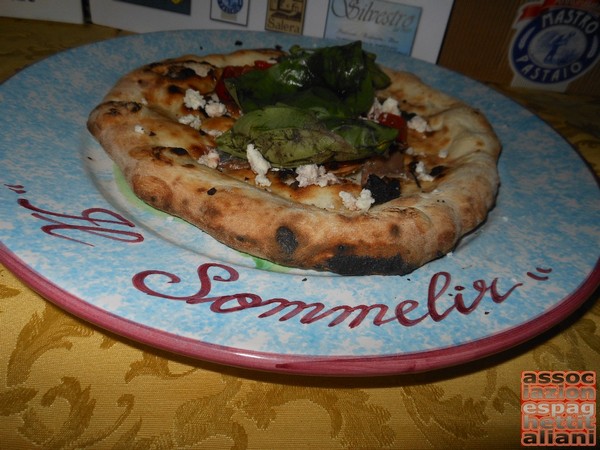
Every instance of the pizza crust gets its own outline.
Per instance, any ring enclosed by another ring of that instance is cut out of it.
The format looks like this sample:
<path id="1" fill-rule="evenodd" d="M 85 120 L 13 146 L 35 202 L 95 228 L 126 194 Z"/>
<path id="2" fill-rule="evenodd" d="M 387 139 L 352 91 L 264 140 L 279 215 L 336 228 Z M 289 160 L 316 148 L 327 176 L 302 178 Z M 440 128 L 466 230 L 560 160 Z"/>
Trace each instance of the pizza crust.
<path id="1" fill-rule="evenodd" d="M 188 221 L 229 247 L 287 266 L 352 275 L 383 274 L 405 274 L 453 250 L 460 238 L 482 223 L 493 206 L 499 184 L 497 162 L 500 152 L 500 144 L 489 123 L 480 113 L 461 102 L 428 86 L 412 74 L 385 69 L 393 83 L 381 94 L 401 100 L 401 108 L 425 118 L 432 130 L 425 134 L 412 131 L 409 140 L 412 150 L 429 170 L 435 166 L 444 168 L 440 176 L 408 187 L 399 198 L 372 207 L 366 212 L 351 211 L 343 206 L 339 196 L 340 189 L 356 193 L 361 187 L 346 183 L 320 187 L 299 188 L 279 182 L 277 172 L 268 173 L 273 185 L 266 188 L 255 185 L 251 170 L 220 171 L 198 163 L 198 159 L 214 146 L 214 138 L 177 121 L 190 110 L 182 106 L 182 97 L 189 84 L 209 95 L 214 89 L 214 75 L 181 77 L 173 67 L 205 68 L 205 62 L 214 67 L 248 64 L 278 56 L 280 52 L 242 50 L 229 55 L 187 56 L 143 67 L 123 77 L 91 113 L 88 122 L 88 129 L 113 159 L 136 195 L 152 206 Z"/>

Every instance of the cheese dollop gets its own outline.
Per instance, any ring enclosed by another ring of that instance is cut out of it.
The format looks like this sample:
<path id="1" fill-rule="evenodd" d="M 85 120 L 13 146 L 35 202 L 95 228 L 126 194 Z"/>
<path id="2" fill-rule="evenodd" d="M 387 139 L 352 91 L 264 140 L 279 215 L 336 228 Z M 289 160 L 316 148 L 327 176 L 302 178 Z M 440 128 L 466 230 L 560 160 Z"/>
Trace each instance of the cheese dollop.
<path id="1" fill-rule="evenodd" d="M 270 181 L 266 175 L 271 167 L 271 165 L 262 155 L 255 147 L 253 144 L 248 144 L 246 151 L 248 161 L 250 165 L 252 171 L 256 174 L 255 181 L 255 185 L 266 187 L 271 185 Z"/>
<path id="2" fill-rule="evenodd" d="M 295 170 L 297 175 L 296 177 L 299 187 L 304 187 L 312 185 L 316 185 L 320 187 L 324 187 L 330 184 L 339 183 L 339 179 L 333 173 L 327 172 L 324 166 L 319 166 L 316 164 L 308 164 L 297 167 Z"/>
<path id="3" fill-rule="evenodd" d="M 345 191 L 338 192 L 340 197 L 341 197 L 343 204 L 347 209 L 354 211 L 366 212 L 371 206 L 375 201 L 370 190 L 366 189 L 362 189 L 358 197 L 356 197 L 350 193 Z"/>

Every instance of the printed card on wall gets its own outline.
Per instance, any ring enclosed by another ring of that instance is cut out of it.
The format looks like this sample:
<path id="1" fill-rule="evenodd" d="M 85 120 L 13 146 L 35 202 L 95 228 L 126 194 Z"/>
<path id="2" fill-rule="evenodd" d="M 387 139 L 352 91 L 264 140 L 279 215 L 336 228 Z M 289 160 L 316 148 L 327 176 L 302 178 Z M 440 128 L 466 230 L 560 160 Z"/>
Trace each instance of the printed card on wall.
<path id="1" fill-rule="evenodd" d="M 303 33 L 303 29 L 306 6 L 306 0 L 269 0 L 268 2 L 265 25 L 265 30 L 295 34 L 299 35 Z"/>
<path id="2" fill-rule="evenodd" d="M 191 0 L 180 0 L 176 1 L 170 0 L 120 0 L 120 1 L 134 4 L 163 10 L 173 12 L 190 15 L 191 11 Z"/>
<path id="3" fill-rule="evenodd" d="M 82 24 L 84 20 L 82 5 L 81 0 L 0 0 L 0 16 L 28 19 L 54 21 L 70 23 Z"/>
<path id="4" fill-rule="evenodd" d="M 327 5 L 327 20 L 325 25 L 324 37 L 351 40 L 361 40 L 370 44 L 387 46 L 403 54 L 436 64 L 454 0 L 330 0 Z"/>
<path id="5" fill-rule="evenodd" d="M 386 0 L 331 0 L 329 7 L 325 32 L 325 37 L 362 41 L 391 47 L 403 54 L 410 55 L 412 51 L 421 17 L 423 8 L 419 6 L 404 4 Z"/>
<path id="6" fill-rule="evenodd" d="M 248 0 L 217 0 L 203 1 L 181 0 L 121 0 L 117 1 L 95 0 L 88 0 L 91 20 L 95 24 L 107 26 L 140 33 L 173 30 L 194 29 L 201 30 L 224 29 L 239 30 L 241 26 L 253 31 L 264 31 L 264 20 L 266 8 L 266 0 L 260 0 L 252 2 Z"/>
<path id="7" fill-rule="evenodd" d="M 213 20 L 231 23 L 246 26 L 248 23 L 249 0 L 211 0 L 210 18 Z"/>

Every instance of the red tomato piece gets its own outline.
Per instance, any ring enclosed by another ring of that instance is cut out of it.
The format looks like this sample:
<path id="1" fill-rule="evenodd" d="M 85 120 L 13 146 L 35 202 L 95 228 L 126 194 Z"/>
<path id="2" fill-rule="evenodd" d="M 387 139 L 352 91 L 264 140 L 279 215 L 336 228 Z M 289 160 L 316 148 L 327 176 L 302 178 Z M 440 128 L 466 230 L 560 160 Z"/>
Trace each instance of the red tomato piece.
<path id="1" fill-rule="evenodd" d="M 398 130 L 398 134 L 395 141 L 402 142 L 406 142 L 407 138 L 407 125 L 406 121 L 402 116 L 390 113 L 383 113 L 378 117 L 377 121 L 381 124 Z"/>
<path id="2" fill-rule="evenodd" d="M 257 69 L 261 70 L 265 70 L 271 67 L 273 64 L 269 62 L 260 60 L 257 60 L 256 62 L 255 60 L 254 67 Z"/>
<path id="3" fill-rule="evenodd" d="M 224 67 L 220 78 L 217 83 L 215 87 L 215 91 L 217 95 L 222 102 L 228 102 L 233 100 L 228 91 L 225 84 L 224 80 L 227 78 L 231 78 L 239 76 L 243 73 L 244 67 L 242 66 L 228 66 Z"/>
<path id="4" fill-rule="evenodd" d="M 253 70 L 264 70 L 274 65 L 266 61 L 255 61 L 253 66 L 248 65 L 246 66 L 228 66 L 224 67 L 220 78 L 215 87 L 215 91 L 217 95 L 222 102 L 227 102 L 233 100 L 226 87 L 224 80 L 228 78 L 235 78 Z"/>

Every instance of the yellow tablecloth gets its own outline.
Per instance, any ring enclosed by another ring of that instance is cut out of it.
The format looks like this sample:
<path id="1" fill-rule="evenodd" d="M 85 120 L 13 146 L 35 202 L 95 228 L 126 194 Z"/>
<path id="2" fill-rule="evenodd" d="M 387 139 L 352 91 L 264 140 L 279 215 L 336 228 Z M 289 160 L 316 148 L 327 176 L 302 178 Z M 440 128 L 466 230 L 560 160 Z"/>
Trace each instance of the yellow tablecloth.
<path id="1" fill-rule="evenodd" d="M 0 264 L 0 449 L 159 449 L 184 448 L 281 449 L 288 448 L 341 449 L 520 448 L 520 375 L 523 370 L 598 370 L 600 366 L 600 292 L 596 292 L 580 310 L 557 327 L 516 349 L 462 366 L 422 374 L 354 379 L 305 377 L 255 372 L 187 359 L 132 342 L 85 323 L 45 301 Z M 0 18 L 0 81 L 26 66 L 57 51 L 122 34 L 119 30 L 90 25 L 73 25 Z M 598 174 L 600 167 L 600 103 L 598 98 L 503 89 L 505 93 L 537 112 L 580 151 Z"/>

